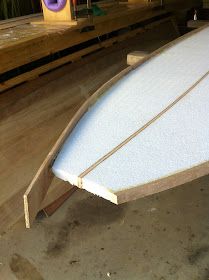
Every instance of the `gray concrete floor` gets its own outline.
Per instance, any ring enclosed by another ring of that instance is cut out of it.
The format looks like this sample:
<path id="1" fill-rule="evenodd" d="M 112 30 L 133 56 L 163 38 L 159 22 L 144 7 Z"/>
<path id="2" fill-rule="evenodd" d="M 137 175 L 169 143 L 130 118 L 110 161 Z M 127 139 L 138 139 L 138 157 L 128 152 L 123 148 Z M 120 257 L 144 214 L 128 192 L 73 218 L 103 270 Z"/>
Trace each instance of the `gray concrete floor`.
<path id="1" fill-rule="evenodd" d="M 0 236 L 0 280 L 94 280 L 104 279 L 123 280 L 176 280 L 209 280 L 209 237 L 208 233 L 209 227 L 209 177 L 205 177 L 180 187 L 151 196 L 118 206 L 114 205 L 109 202 L 83 191 L 79 190 L 50 218 L 39 217 L 31 230 L 25 230 L 23 220 L 19 221 L 15 226 Z M 153 47 L 153 35 L 149 45 Z"/>
<path id="2" fill-rule="evenodd" d="M 79 190 L 50 218 L 38 219 L 31 230 L 24 230 L 22 220 L 12 229 L 0 237 L 0 279 L 5 280 L 15 279 L 22 280 L 51 280 L 84 279 L 93 280 L 102 279 L 125 280 L 136 280 L 140 279 L 149 280 L 179 279 L 198 280 L 204 280 L 209 279 L 209 237 L 208 233 L 209 227 L 209 176 L 180 187 L 138 200 L 118 206 L 113 205 L 109 202 L 83 191 Z"/>

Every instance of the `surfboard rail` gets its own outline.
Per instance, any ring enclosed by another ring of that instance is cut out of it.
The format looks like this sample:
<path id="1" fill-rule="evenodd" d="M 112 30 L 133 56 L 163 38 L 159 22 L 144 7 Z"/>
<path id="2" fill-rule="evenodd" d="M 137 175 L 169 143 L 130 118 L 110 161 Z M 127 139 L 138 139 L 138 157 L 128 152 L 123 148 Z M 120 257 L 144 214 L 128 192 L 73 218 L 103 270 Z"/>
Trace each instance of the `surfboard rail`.
<path id="1" fill-rule="evenodd" d="M 155 51 L 137 63 L 131 66 L 129 66 L 111 79 L 101 87 L 90 97 L 89 97 L 76 113 L 60 136 L 56 143 L 43 162 L 28 188 L 23 196 L 26 228 L 30 228 L 40 208 L 40 206 L 48 190 L 54 176 L 55 176 L 52 172 L 51 168 L 55 159 L 66 139 L 81 118 L 96 101 L 99 97 L 131 71 L 138 67 L 147 61 L 160 54 L 165 50 L 185 39 L 197 33 L 201 30 L 207 28 L 209 25 L 193 31 L 180 37 Z M 196 179 L 209 173 L 209 161 L 201 165 L 171 176 L 164 178 L 143 186 L 136 192 L 136 188 L 132 188 L 127 192 L 122 191 L 117 193 L 117 204 L 122 203 L 126 201 L 138 198 L 155 192 L 160 191 L 174 187 Z"/>

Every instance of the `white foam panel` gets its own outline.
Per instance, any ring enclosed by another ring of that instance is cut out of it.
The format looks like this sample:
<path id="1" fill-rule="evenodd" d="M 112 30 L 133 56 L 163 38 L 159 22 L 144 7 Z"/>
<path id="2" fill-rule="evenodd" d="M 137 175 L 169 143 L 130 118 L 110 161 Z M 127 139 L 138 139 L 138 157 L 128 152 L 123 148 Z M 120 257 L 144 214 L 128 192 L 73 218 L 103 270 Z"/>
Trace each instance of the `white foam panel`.
<path id="1" fill-rule="evenodd" d="M 208 53 L 209 39 L 209 27 L 173 46 L 136 69 L 132 71 L 103 95 L 96 103 L 82 118 L 66 141 L 53 166 L 53 172 L 58 177 L 76 185 L 78 176 L 90 166 L 154 117 L 190 87 L 209 70 L 209 57 Z M 209 109 L 209 87 L 208 78 L 202 82 L 186 97 L 158 120 L 116 153 L 93 170 L 83 180 L 84 184 L 91 182 L 109 188 L 114 192 L 160 178 L 209 160 Z"/>

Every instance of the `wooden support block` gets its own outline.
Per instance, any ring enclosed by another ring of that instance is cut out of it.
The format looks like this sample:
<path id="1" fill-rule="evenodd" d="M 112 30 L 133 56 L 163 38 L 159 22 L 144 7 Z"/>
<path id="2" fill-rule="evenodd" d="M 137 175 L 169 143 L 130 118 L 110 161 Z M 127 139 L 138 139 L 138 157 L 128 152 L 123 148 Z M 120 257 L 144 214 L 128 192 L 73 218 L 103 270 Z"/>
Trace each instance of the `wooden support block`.
<path id="1" fill-rule="evenodd" d="M 127 63 L 128 65 L 132 65 L 140 61 L 145 58 L 148 54 L 148 52 L 144 51 L 136 51 L 129 53 L 127 56 Z"/>

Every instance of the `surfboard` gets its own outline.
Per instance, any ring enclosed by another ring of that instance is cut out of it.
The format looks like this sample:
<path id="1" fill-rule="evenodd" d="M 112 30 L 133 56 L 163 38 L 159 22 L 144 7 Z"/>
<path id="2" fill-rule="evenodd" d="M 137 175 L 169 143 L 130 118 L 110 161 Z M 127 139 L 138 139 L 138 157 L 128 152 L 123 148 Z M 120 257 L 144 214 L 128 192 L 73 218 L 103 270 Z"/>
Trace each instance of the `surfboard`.
<path id="1" fill-rule="evenodd" d="M 146 188 L 156 188 L 153 192 L 159 192 L 159 181 L 179 174 L 208 162 L 209 158 L 209 59 L 208 51 L 209 41 L 209 27 L 166 50 L 158 56 L 154 57 L 128 74 L 108 90 L 90 109 L 80 120 L 66 141 L 52 168 L 54 175 L 72 184 L 96 194 L 117 204 L 134 199 L 150 193 Z"/>
<path id="2" fill-rule="evenodd" d="M 36 205 L 33 201 L 33 197 L 37 196 L 36 188 L 42 188 L 36 203 L 45 195 L 51 177 L 55 176 L 74 185 L 104 198 L 116 204 L 122 203 L 171 188 L 193 180 L 209 173 L 209 60 L 208 50 L 209 42 L 209 25 L 189 34 L 162 48 L 139 63 L 127 68 L 97 91 L 80 109 L 68 126 L 43 164 L 28 189 L 24 197 L 26 217 L 26 226 L 30 227 L 30 218 L 34 218 Z"/>

